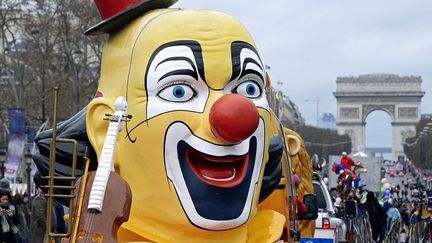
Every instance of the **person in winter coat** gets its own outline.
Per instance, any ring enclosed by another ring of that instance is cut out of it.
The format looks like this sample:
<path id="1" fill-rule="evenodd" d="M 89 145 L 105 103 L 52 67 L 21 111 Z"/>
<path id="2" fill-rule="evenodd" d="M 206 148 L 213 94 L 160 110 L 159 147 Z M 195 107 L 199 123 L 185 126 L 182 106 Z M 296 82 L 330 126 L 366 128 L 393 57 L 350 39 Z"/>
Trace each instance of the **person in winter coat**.
<path id="1" fill-rule="evenodd" d="M 64 209 L 62 205 L 59 202 L 55 201 L 54 202 L 54 206 L 53 217 L 55 214 L 56 221 L 56 225 L 55 229 L 54 229 L 56 233 L 66 233 L 67 231 L 66 222 L 65 224 L 64 217 Z M 55 240 L 57 242 L 61 242 L 61 238 L 60 237 L 56 237 Z"/>
<path id="2" fill-rule="evenodd" d="M 31 213 L 32 217 L 31 217 L 29 242 L 32 243 L 39 243 L 44 242 L 44 238 L 46 229 L 47 201 L 41 189 L 41 188 L 38 187 L 36 193 L 36 194 L 32 202 Z"/>
<path id="3" fill-rule="evenodd" d="M 28 222 L 25 213 L 25 209 L 26 205 L 24 205 L 23 200 L 23 195 L 19 193 L 18 193 L 14 195 L 14 201 L 16 209 L 16 213 L 19 218 L 19 224 L 17 225 L 18 229 L 18 237 L 21 241 L 19 242 L 23 243 L 27 243 L 28 241 L 28 235 L 29 231 L 28 226 Z"/>
<path id="4" fill-rule="evenodd" d="M 387 221 L 388 227 L 389 227 L 394 223 L 400 219 L 401 219 L 401 215 L 398 209 L 394 207 L 393 199 L 390 198 L 387 202 L 384 203 L 383 208 L 386 213 L 387 217 Z M 384 206 L 385 205 L 387 206 Z"/>
<path id="5" fill-rule="evenodd" d="M 372 233 L 372 237 L 374 241 L 379 243 L 383 241 L 386 227 L 386 222 L 387 216 L 384 210 L 376 198 L 374 193 L 370 191 L 367 194 L 367 199 L 365 205 L 365 207 L 368 213 L 370 222 L 371 223 Z"/>
<path id="6" fill-rule="evenodd" d="M 11 203 L 12 199 L 10 192 L 11 191 L 0 189 L 0 221 L 1 225 L 0 236 L 0 242 L 16 243 L 15 235 L 18 231 L 17 225 L 19 224 L 19 219 L 16 210 L 15 206 Z"/>
<path id="7" fill-rule="evenodd" d="M 29 228 L 30 220 L 31 209 L 30 204 L 30 199 L 29 195 L 25 192 L 23 195 L 23 209 L 26 219 L 27 225 Z"/>

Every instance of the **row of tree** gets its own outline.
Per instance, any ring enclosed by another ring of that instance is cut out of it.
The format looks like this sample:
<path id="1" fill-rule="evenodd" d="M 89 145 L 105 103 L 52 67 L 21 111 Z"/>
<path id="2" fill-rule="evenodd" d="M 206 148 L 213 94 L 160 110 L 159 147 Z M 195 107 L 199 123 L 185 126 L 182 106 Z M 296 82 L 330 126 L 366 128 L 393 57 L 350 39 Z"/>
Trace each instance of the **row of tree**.
<path id="1" fill-rule="evenodd" d="M 352 144 L 351 139 L 348 135 L 342 135 L 338 134 L 336 130 L 326 129 L 310 126 L 304 125 L 306 126 L 298 126 L 296 130 L 301 136 L 305 142 L 306 147 L 308 152 L 311 156 L 315 154 L 322 158 L 328 159 L 330 155 L 339 155 L 343 152 L 351 153 L 352 148 Z"/>
<path id="2" fill-rule="evenodd" d="M 59 110 L 58 115 L 59 119 L 65 119 L 82 109 L 95 94 L 99 71 L 101 56 L 101 51 L 105 38 L 95 38 L 83 36 L 84 31 L 92 25 L 101 20 L 92 0 L 0 0 L 0 98 L 0 122 L 4 127 L 7 123 L 7 108 L 22 108 L 26 111 L 27 126 L 37 127 L 52 116 L 53 104 L 53 87 L 57 85 L 60 89 Z"/>
<path id="3" fill-rule="evenodd" d="M 431 127 L 427 125 L 432 121 L 430 117 L 425 118 L 427 119 L 421 119 L 419 123 L 416 126 L 416 131 L 417 136 L 415 137 L 407 138 L 404 145 L 404 152 L 408 158 L 408 159 L 412 160 L 415 165 L 420 168 L 432 168 L 432 133 L 428 131 L 428 132 L 421 134 L 425 127 Z"/>

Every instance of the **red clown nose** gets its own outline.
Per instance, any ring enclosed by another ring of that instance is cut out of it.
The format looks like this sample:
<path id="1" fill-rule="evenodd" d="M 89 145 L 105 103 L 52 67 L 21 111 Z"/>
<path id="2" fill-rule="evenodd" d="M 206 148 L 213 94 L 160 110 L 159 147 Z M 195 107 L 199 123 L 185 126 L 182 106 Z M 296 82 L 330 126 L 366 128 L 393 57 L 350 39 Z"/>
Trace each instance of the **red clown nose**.
<path id="1" fill-rule="evenodd" d="M 237 143 L 242 141 L 251 135 L 257 129 L 259 121 L 259 116 L 258 111 L 254 103 L 246 97 L 236 94 L 227 94 L 218 99 L 213 105 L 210 111 L 209 118 L 211 129 L 215 136 L 224 141 L 230 143 Z"/>

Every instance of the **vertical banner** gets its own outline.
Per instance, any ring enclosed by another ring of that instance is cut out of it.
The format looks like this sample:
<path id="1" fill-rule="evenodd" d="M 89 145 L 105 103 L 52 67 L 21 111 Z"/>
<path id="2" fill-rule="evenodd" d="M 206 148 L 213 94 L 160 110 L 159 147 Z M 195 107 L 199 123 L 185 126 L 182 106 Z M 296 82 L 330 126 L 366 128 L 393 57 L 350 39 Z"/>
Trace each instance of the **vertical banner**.
<path id="1" fill-rule="evenodd" d="M 27 133 L 26 131 L 27 135 L 27 143 L 32 144 L 33 144 L 35 139 L 36 133 L 35 129 L 32 127 L 27 127 L 26 129 Z M 32 149 L 31 147 L 30 151 Z"/>
<path id="2" fill-rule="evenodd" d="M 25 120 L 24 109 L 13 108 L 8 109 L 9 119 L 9 140 L 7 153 L 7 157 L 5 165 L 5 177 L 12 181 L 15 176 L 21 162 L 23 155 L 26 137 L 25 136 Z"/>

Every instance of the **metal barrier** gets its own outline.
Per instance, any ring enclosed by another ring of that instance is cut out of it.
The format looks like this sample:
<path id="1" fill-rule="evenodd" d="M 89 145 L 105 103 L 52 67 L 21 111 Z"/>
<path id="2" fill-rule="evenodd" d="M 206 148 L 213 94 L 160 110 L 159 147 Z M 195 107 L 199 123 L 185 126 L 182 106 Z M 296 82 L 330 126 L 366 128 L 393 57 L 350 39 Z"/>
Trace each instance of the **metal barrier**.
<path id="1" fill-rule="evenodd" d="M 385 237 L 383 242 L 386 243 L 393 243 L 400 242 L 400 234 L 401 224 L 401 220 L 400 218 L 397 220 L 392 222 L 388 222 L 387 228 L 386 230 Z"/>
<path id="2" fill-rule="evenodd" d="M 356 202 L 354 203 L 350 202 L 349 204 L 352 209 L 347 211 L 355 210 L 356 213 L 349 213 L 344 215 L 344 220 L 347 226 L 347 242 L 360 243 L 368 243 L 372 242 L 372 237 L 371 228 L 367 211 L 363 210 L 359 210 Z"/>
<path id="3" fill-rule="evenodd" d="M 412 243 L 421 243 L 432 242 L 431 233 L 431 227 L 432 227 L 431 223 L 428 219 L 427 221 L 421 221 L 411 225 L 409 231 L 409 242 Z"/>

